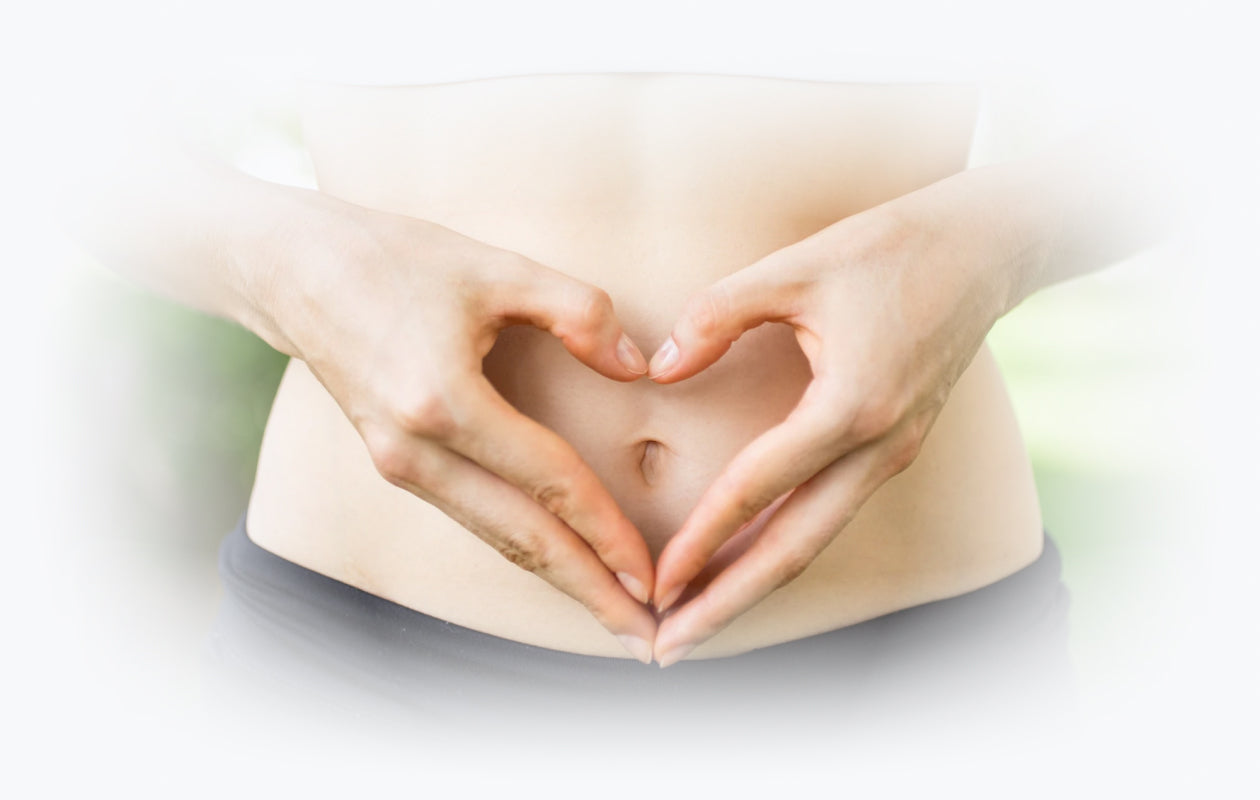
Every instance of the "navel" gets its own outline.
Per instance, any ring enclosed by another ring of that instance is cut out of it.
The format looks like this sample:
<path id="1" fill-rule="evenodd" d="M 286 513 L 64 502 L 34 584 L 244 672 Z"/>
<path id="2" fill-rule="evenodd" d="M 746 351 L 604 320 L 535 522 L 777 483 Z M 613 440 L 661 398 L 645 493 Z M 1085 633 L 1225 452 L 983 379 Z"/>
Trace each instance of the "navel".
<path id="1" fill-rule="evenodd" d="M 666 456 L 666 446 L 658 441 L 649 439 L 642 442 L 642 452 L 639 467 L 646 483 L 652 485 L 660 479 L 663 467 L 663 462 Z"/>

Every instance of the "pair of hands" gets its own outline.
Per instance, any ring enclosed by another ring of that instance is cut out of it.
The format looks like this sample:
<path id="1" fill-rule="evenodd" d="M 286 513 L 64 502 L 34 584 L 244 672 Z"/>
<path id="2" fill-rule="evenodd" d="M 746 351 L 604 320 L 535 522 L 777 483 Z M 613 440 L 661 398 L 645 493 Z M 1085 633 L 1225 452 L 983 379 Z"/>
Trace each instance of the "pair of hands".
<path id="1" fill-rule="evenodd" d="M 358 429 L 381 475 L 436 506 L 511 560 L 578 600 L 641 661 L 671 665 L 808 566 L 879 486 L 912 462 L 955 382 L 970 362 L 994 321 L 1018 301 L 1020 245 L 986 217 L 984 204 L 959 204 L 960 187 L 945 181 L 839 222 L 750 265 L 691 297 L 668 339 L 648 362 L 622 331 L 607 293 L 508 251 L 494 248 L 432 223 L 350 207 L 336 247 L 324 246 L 274 276 L 269 341 L 307 363 Z M 529 323 L 554 334 L 579 361 L 614 381 L 648 378 L 663 384 L 685 380 L 717 361 L 743 332 L 766 322 L 791 324 L 815 377 L 788 418 L 747 445 L 710 486 L 653 566 L 645 541 L 568 442 L 507 404 L 482 374 L 482 361 L 504 326 Z M 723 544 L 755 520 L 758 530 L 751 546 L 681 606 L 676 602 Z"/>

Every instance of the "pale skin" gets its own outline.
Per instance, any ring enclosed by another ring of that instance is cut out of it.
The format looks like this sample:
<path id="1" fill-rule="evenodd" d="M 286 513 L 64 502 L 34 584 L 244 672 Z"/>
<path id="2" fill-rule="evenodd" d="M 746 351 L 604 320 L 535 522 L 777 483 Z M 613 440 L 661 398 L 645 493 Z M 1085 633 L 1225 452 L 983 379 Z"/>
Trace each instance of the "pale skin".
<path id="1" fill-rule="evenodd" d="M 658 559 L 653 605 L 664 615 L 653 651 L 662 668 L 677 662 L 771 592 L 798 576 L 846 526 L 873 492 L 913 462 L 957 379 L 968 366 L 993 324 L 1035 290 L 1096 268 L 1150 239 L 1167 209 L 1137 201 L 1130 186 L 1100 185 L 1122 160 L 1110 133 L 1094 132 L 1036 159 L 964 172 L 839 222 L 724 279 L 690 299 L 671 336 L 652 357 L 649 378 L 663 384 L 687 379 L 714 363 L 742 333 L 769 321 L 790 324 L 815 376 L 790 417 L 746 446 L 711 485 Z M 739 557 L 715 570 L 711 558 L 742 529 L 754 529 L 755 539 Z M 678 608 L 674 605 L 703 570 L 703 587 Z"/>
<path id="2" fill-rule="evenodd" d="M 744 553 L 665 619 L 656 638 L 655 656 L 662 666 L 670 666 L 773 590 L 798 576 L 844 527 L 874 490 L 912 463 L 955 382 L 976 353 L 993 322 L 1018 302 L 1020 279 L 1041 262 L 1039 248 L 1026 246 L 1020 232 L 985 231 L 987 203 L 983 194 L 957 205 L 954 198 L 985 189 L 943 182 L 835 224 L 720 281 L 690 300 L 671 336 L 652 359 L 650 376 L 660 384 L 684 380 L 716 361 L 744 331 L 770 321 L 790 324 L 815 377 L 789 418 L 745 447 L 710 487 L 660 557 L 653 604 L 668 613 L 723 543 L 778 499 L 782 500 Z"/>
<path id="3" fill-rule="evenodd" d="M 1073 202 L 1076 196 L 1099 197 L 1097 169 L 1115 150 L 1074 145 L 1027 162 L 963 173 L 839 222 L 724 279 L 695 297 L 652 360 L 650 378 L 664 384 L 684 380 L 714 363 L 741 332 L 769 320 L 791 324 L 815 377 L 792 416 L 748 446 L 708 490 L 654 567 L 645 543 L 587 466 L 564 440 L 516 411 L 495 393 L 481 372 L 481 361 L 504 326 L 526 322 L 555 334 L 574 357 L 610 380 L 631 381 L 649 372 L 640 350 L 624 336 L 606 292 L 525 258 L 424 221 L 367 209 L 317 193 L 272 185 L 213 167 L 171 149 L 161 159 L 163 193 L 142 180 L 127 201 L 94 207 L 79 229 L 98 249 L 117 253 L 139 279 L 197 307 L 237 320 L 281 351 L 305 361 L 355 426 L 382 477 L 428 501 L 520 565 L 578 600 L 640 660 L 672 664 L 806 567 L 880 485 L 912 462 L 943 403 L 994 321 L 1037 288 L 1099 266 L 1145 239 L 1140 220 L 1109 210 L 1125 206 L 1107 192 L 1094 208 Z M 710 558 L 744 523 L 759 515 L 752 545 L 730 564 L 710 564 Z"/>
<path id="4" fill-rule="evenodd" d="M 129 225 L 95 215 L 86 236 L 104 250 L 127 253 L 130 266 L 147 270 L 141 277 L 185 302 L 238 321 L 279 350 L 307 362 L 356 427 L 383 477 L 437 506 L 513 561 L 577 599 L 640 660 L 649 660 L 657 623 L 646 606 L 655 577 L 647 544 L 565 440 L 517 412 L 496 393 L 481 373 L 481 361 L 504 326 L 529 322 L 555 334 L 578 360 L 613 380 L 633 380 L 646 373 L 646 360 L 622 333 L 606 293 L 507 251 L 488 246 L 436 224 L 362 208 L 313 192 L 277 186 L 184 160 L 182 166 L 191 208 L 161 209 L 167 219 L 144 221 L 145 210 L 133 205 Z M 204 212 L 207 238 L 184 233 L 166 241 L 143 235 L 150 225 L 176 231 L 180 214 Z"/>

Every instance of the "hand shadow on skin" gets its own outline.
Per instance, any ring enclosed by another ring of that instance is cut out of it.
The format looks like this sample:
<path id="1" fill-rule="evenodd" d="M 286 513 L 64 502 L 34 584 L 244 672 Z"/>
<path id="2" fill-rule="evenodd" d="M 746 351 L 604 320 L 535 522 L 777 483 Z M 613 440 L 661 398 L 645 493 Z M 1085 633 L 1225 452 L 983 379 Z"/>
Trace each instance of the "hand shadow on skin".
<path id="1" fill-rule="evenodd" d="M 743 525 L 734 535 L 717 550 L 706 565 L 688 585 L 673 606 L 663 613 L 653 611 L 658 622 L 663 621 L 684 607 L 697 596 L 715 579 L 750 548 L 773 516 L 793 493 L 788 492 L 776 500 Z"/>

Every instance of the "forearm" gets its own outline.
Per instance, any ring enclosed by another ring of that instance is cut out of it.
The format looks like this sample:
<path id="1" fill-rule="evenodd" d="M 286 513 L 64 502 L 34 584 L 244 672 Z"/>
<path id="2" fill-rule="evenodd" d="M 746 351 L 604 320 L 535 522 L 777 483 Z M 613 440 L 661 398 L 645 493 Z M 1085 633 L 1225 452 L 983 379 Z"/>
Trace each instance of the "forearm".
<path id="1" fill-rule="evenodd" d="M 145 136 L 135 139 L 121 152 L 97 154 L 98 163 L 114 166 L 79 170 L 73 193 L 64 192 L 58 210 L 71 235 L 112 270 L 178 302 L 238 322 L 279 349 L 293 353 L 271 315 L 272 302 L 281 282 L 277 276 L 311 246 L 315 234 L 331 235 L 334 199 L 318 193 L 261 181 L 196 154 L 171 138 Z"/>
<path id="2" fill-rule="evenodd" d="M 1169 154 L 1137 145 L 1141 132 L 1115 123 L 1099 126 L 1040 155 L 1025 160 L 982 168 L 958 175 L 981 200 L 978 205 L 1001 230 L 1008 260 L 997 267 L 1010 272 L 1010 309 L 1036 291 L 1069 279 L 1096 271 L 1156 243 L 1173 229 L 1181 215 L 1177 207 L 1180 198 Z"/>

